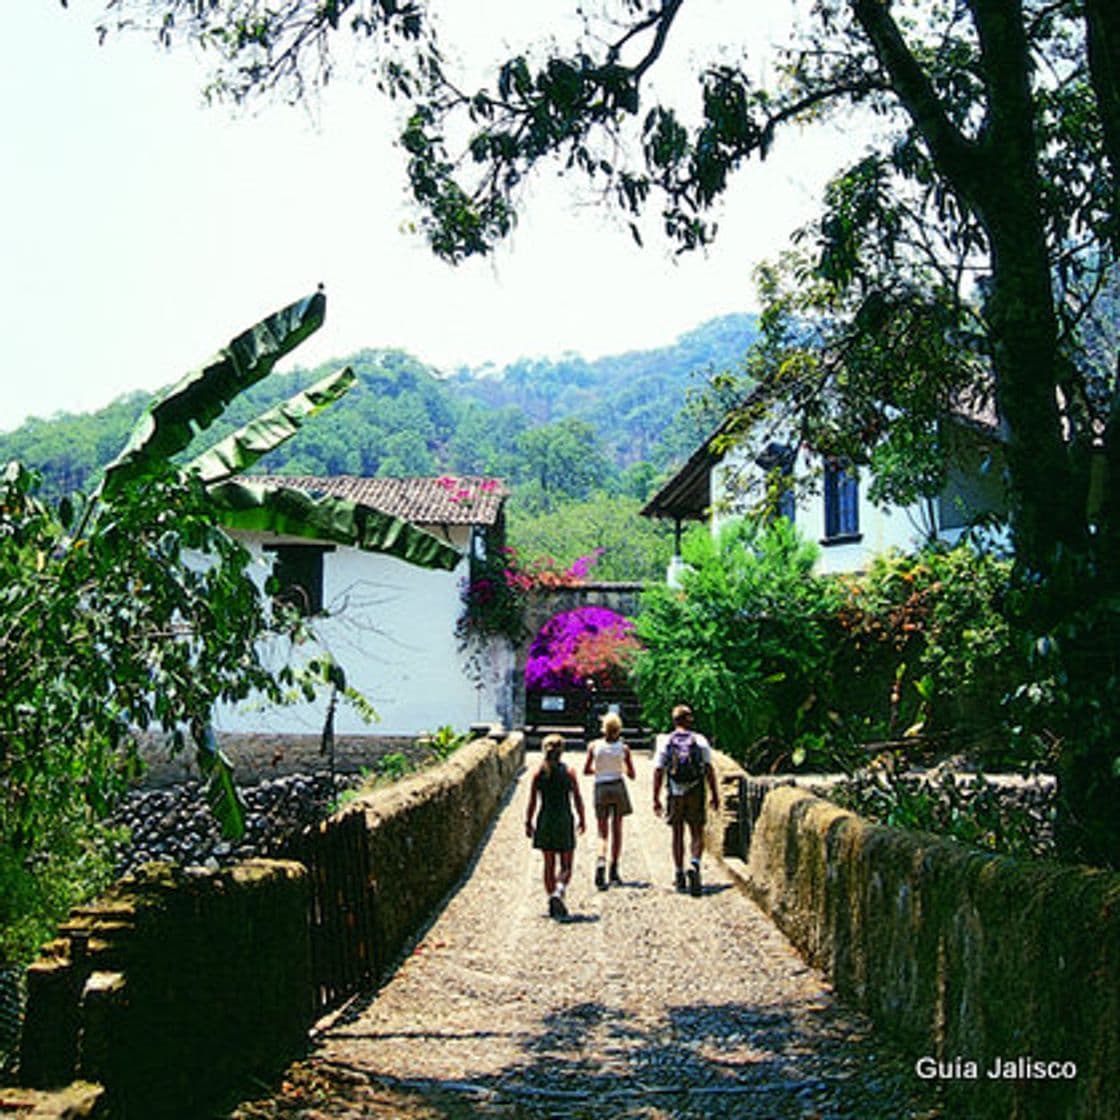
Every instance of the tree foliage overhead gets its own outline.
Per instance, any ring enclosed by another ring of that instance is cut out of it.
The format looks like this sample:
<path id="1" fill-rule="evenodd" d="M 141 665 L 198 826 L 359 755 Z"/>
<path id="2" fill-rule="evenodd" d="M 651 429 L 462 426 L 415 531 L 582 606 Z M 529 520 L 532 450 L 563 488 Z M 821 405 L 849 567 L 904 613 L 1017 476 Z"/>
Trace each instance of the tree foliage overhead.
<path id="1" fill-rule="evenodd" d="M 412 187 L 434 250 L 451 260 L 486 251 L 510 230 L 525 177 L 541 162 L 555 158 L 586 175 L 633 216 L 657 204 L 665 234 L 683 249 L 705 244 L 713 234 L 712 210 L 743 161 L 767 155 L 787 125 L 863 107 L 879 116 L 879 140 L 834 182 L 810 261 L 815 276 L 831 286 L 834 311 L 864 337 L 886 331 L 896 342 L 881 354 L 862 354 L 849 334 L 850 359 L 861 368 L 880 367 L 909 340 L 936 351 L 933 337 L 976 346 L 992 371 L 988 387 L 937 352 L 930 355 L 952 391 L 965 376 L 994 397 L 1006 426 L 1017 546 L 1030 565 L 1045 568 L 1056 544 L 1083 552 L 1091 512 L 1111 524 L 1120 467 L 1110 454 L 1100 503 L 1089 496 L 1093 440 L 1112 445 L 1115 394 L 1088 387 L 1070 345 L 1120 240 L 1117 194 L 1120 138 L 1120 11 L 1107 0 L 821 0 L 795 7 L 801 17 L 763 84 L 725 61 L 698 67 L 699 112 L 651 93 L 651 78 L 682 22 L 705 17 L 703 6 L 679 0 L 621 0 L 578 9 L 582 30 L 573 43 L 496 60 L 492 81 L 479 89 L 463 88 L 445 60 L 437 35 L 438 6 L 394 0 L 296 0 L 277 9 L 251 0 L 118 0 L 109 7 L 118 23 L 153 21 L 165 43 L 184 37 L 212 47 L 221 61 L 210 92 L 237 100 L 270 91 L 297 99 L 328 80 L 339 40 L 356 38 L 374 63 L 383 90 L 412 104 L 402 138 Z M 1074 499 L 1051 511 L 1054 490 Z"/>

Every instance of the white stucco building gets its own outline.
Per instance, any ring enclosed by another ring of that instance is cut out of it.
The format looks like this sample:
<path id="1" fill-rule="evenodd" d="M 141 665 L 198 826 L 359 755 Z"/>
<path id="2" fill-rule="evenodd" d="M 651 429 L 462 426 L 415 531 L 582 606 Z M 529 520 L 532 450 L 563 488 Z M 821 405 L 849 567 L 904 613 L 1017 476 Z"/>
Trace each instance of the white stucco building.
<path id="1" fill-rule="evenodd" d="M 293 650 L 285 638 L 264 652 L 272 667 L 305 662 L 327 652 L 344 668 L 348 682 L 372 704 L 380 719 L 367 724 L 352 708 L 340 703 L 334 716 L 334 732 L 341 736 L 413 736 L 448 724 L 461 732 L 474 723 L 500 720 L 508 716 L 508 667 L 499 662 L 477 680 L 468 675 L 456 635 L 461 589 L 473 562 L 504 543 L 504 488 L 490 480 L 418 478 L 295 477 L 253 478 L 253 483 L 275 483 L 313 495 L 343 498 L 405 521 L 445 541 L 462 555 L 453 571 L 416 566 L 388 554 L 282 533 L 230 530 L 251 552 L 252 570 L 262 585 L 273 574 L 285 596 L 307 615 L 317 640 Z M 256 702 L 222 706 L 215 714 L 215 729 L 222 735 L 319 736 L 324 725 L 328 698 L 323 694 L 314 701 L 276 707 Z M 513 656 L 496 645 L 493 656 L 500 661 Z"/>
<path id="2" fill-rule="evenodd" d="M 876 505 L 869 500 L 870 475 L 865 468 L 846 469 L 837 464 L 823 463 L 806 448 L 788 449 L 772 445 L 761 455 L 747 441 L 725 452 L 715 450 L 731 421 L 723 423 L 645 505 L 644 515 L 675 520 L 678 546 L 668 573 L 671 583 L 680 567 L 680 531 L 685 521 L 708 521 L 714 533 L 729 519 L 743 515 L 757 504 L 767 472 L 776 465 L 800 480 L 812 479 L 809 485 L 795 487 L 782 503 L 779 512 L 792 520 L 806 538 L 818 542 L 821 548 L 818 570 L 822 573 L 858 571 L 866 568 L 872 556 L 891 548 L 909 552 L 936 538 L 953 544 L 977 517 L 1005 510 L 998 429 L 960 416 L 947 420 L 945 445 L 952 449 L 945 489 L 935 498 L 904 507 Z"/>

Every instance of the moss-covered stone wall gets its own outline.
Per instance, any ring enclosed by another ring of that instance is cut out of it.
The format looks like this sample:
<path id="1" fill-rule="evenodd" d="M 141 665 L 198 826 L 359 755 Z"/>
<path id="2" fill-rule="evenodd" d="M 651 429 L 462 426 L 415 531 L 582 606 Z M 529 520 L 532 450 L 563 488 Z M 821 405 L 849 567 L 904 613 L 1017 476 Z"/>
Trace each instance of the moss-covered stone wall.
<path id="1" fill-rule="evenodd" d="M 192 1107 L 250 1071 L 264 1071 L 303 1043 L 311 1013 L 307 912 L 308 886 L 305 868 L 297 863 L 256 859 L 216 873 L 191 874 L 169 864 L 151 864 L 123 879 L 93 904 L 77 909 L 28 972 L 28 1004 L 21 1045 L 20 1075 L 25 1085 L 54 1087 L 76 1077 L 107 1086 L 116 1116 L 189 1115 Z"/>
<path id="2" fill-rule="evenodd" d="M 24 1085 L 50 1089 L 77 1078 L 104 1085 L 111 1114 L 119 1118 L 201 1115 L 200 1106 L 245 1077 L 289 1058 L 304 1045 L 313 1010 L 308 914 L 311 884 L 303 863 L 252 859 L 219 872 L 188 872 L 168 864 L 151 864 L 123 880 L 93 904 L 76 909 L 28 972 L 29 999 L 21 1046 L 20 1073 Z M 354 800 L 334 820 L 358 815 L 365 823 L 379 960 L 392 961 L 413 938 L 466 869 L 524 758 L 523 739 L 518 734 L 499 743 L 487 738 L 464 746 L 443 764 Z"/>
<path id="3" fill-rule="evenodd" d="M 1099 870 L 986 855 L 941 838 L 873 825 L 799 789 L 781 788 L 768 793 L 753 835 L 745 886 L 808 960 L 829 975 L 841 997 L 864 1009 L 913 1054 L 916 1076 L 926 1076 L 942 1085 L 949 1115 L 981 1117 L 1120 1117 L 1120 875 Z"/>
<path id="4" fill-rule="evenodd" d="M 371 873 L 377 900 L 376 917 L 381 960 L 392 961 L 412 939 L 463 874 L 494 817 L 512 781 L 524 764 L 524 741 L 519 733 L 499 743 L 482 739 L 460 749 L 440 766 L 417 774 L 354 801 L 343 813 L 361 813 L 366 820 Z"/>

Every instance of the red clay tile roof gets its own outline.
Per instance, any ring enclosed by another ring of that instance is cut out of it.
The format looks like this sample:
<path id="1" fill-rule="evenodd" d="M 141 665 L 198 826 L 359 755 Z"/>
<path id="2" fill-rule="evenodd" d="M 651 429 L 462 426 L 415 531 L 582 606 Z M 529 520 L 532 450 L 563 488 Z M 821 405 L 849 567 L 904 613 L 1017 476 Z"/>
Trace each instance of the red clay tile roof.
<path id="1" fill-rule="evenodd" d="M 460 476 L 393 478 L 346 476 L 251 476 L 251 481 L 260 484 L 281 485 L 319 495 L 326 495 L 352 500 L 418 525 L 492 525 L 496 523 L 508 491 L 500 481 L 481 477 Z"/>

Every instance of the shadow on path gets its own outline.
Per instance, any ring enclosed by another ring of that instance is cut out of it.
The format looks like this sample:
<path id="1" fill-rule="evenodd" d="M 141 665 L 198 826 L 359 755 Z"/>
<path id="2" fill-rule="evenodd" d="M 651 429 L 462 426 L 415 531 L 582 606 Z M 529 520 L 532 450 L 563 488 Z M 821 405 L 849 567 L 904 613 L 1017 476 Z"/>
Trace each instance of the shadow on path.
<path id="1" fill-rule="evenodd" d="M 666 1009 L 666 1017 L 653 1026 L 637 1023 L 618 1009 L 587 1001 L 544 1015 L 540 1030 L 517 1039 L 520 1059 L 489 1075 L 438 1079 L 392 1077 L 350 1062 L 312 1057 L 300 1066 L 301 1077 L 266 1104 L 270 1111 L 238 1110 L 237 1118 L 352 1116 L 419 1118 L 498 1117 L 645 1120 L 742 1118 L 888 1120 L 932 1120 L 942 1115 L 932 1090 L 878 1038 L 852 1032 L 850 1020 L 828 1007 L 750 1006 L 739 1003 L 700 1002 Z M 493 1040 L 510 1038 L 498 1025 L 472 1031 L 345 1032 L 346 1036 L 375 1045 L 409 1039 L 419 1048 L 452 1040 L 485 1049 Z"/>

